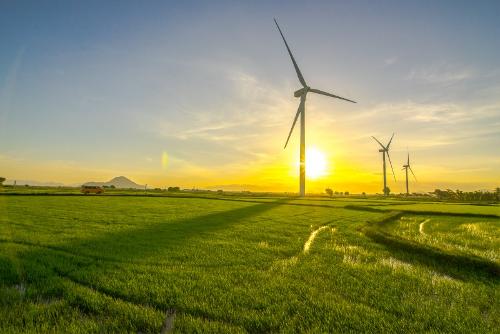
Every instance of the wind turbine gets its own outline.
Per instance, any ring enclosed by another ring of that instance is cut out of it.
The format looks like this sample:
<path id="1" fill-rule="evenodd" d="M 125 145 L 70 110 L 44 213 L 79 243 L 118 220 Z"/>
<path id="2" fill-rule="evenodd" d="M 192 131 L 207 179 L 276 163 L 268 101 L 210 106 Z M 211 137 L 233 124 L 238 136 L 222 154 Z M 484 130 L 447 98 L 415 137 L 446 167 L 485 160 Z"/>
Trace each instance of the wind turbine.
<path id="1" fill-rule="evenodd" d="M 291 128 L 286 141 L 284 148 L 286 148 L 291 135 L 298 118 L 300 114 L 300 183 L 299 192 L 300 196 L 305 196 L 305 173 L 306 175 L 305 164 L 305 104 L 307 93 L 310 92 L 344 100 L 349 102 L 356 103 L 356 102 L 333 94 L 312 88 L 308 86 L 296 62 L 276 19 L 273 19 L 276 25 L 284 42 L 294 67 L 299 80 L 302 86 L 303 87 L 294 92 L 294 96 L 298 98 L 300 97 L 300 103 Z"/>
<path id="2" fill-rule="evenodd" d="M 392 164 L 389 153 L 389 148 L 391 143 L 394 136 L 394 133 L 393 133 L 387 145 L 385 146 L 376 138 L 373 135 L 372 137 L 381 147 L 382 148 L 378 151 L 381 152 L 383 156 L 383 176 L 384 186 L 383 191 L 386 196 L 388 195 L 386 177 L 386 153 L 389 160 L 394 178 L 395 182 L 396 180 Z"/>
<path id="3" fill-rule="evenodd" d="M 406 176 L 406 191 L 407 197 L 409 194 L 409 190 L 408 173 L 408 169 L 410 170 L 412 174 L 415 179 L 415 181 L 417 181 L 416 177 L 412 169 L 411 168 L 410 163 L 409 154 L 408 152 L 407 162 L 405 166 L 404 164 L 402 170 L 405 170 Z"/>

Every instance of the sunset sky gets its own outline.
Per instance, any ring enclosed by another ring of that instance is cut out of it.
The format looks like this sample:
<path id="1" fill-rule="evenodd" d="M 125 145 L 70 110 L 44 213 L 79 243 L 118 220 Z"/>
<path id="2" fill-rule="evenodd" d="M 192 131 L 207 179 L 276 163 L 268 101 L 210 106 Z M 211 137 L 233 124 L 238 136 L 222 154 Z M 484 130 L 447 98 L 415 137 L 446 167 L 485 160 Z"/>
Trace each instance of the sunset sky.
<path id="1" fill-rule="evenodd" d="M 500 187 L 500 1 L 419 1 L 411 2 L 387 1 L 298 2 L 252 1 L 245 4 L 233 2 L 99 1 L 1 1 L 0 10 L 0 175 L 12 180 L 32 180 L 72 185 L 90 181 L 106 181 L 121 174 L 140 184 L 238 190 L 298 191 L 299 128 L 297 127 L 286 150 L 282 149 L 299 102 L 292 94 L 300 85 L 272 17 L 277 18 L 308 84 L 314 87 L 356 100 L 357 105 L 309 93 L 306 111 L 306 146 L 325 156 L 326 170 L 317 178 L 308 180 L 307 191 L 315 192 L 330 189 L 354 192 L 382 192 L 381 156 L 372 134 L 385 143 L 395 131 L 391 154 L 397 181 L 388 182 L 393 193 L 404 191 L 403 165 L 408 148 L 418 181 L 411 184 L 414 191 L 431 191 L 437 188 L 472 190 Z"/>

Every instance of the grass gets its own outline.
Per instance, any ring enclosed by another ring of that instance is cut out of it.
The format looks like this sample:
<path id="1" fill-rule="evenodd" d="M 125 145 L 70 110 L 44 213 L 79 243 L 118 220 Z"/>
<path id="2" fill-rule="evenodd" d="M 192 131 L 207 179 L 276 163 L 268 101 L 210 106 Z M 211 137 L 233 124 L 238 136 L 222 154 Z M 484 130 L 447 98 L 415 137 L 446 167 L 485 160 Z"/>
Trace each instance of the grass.
<path id="1" fill-rule="evenodd" d="M 438 214 L 442 213 L 446 215 L 455 214 L 461 214 L 473 216 L 474 215 L 487 215 L 500 217 L 500 204 L 482 205 L 463 204 L 453 203 L 444 203 L 440 202 L 438 203 L 418 203 L 404 204 L 396 203 L 390 206 L 374 206 L 383 210 L 395 210 L 420 213 Z"/>
<path id="2" fill-rule="evenodd" d="M 392 201 L 314 198 L 303 199 L 208 196 L 180 198 L 170 197 L 119 196 L 0 196 L 0 332 L 12 333 L 69 332 L 77 333 L 128 332 L 160 332 L 168 312 L 175 309 L 174 332 L 425 332 L 496 332 L 500 327 L 500 291 L 499 287 L 500 219 L 495 208 L 471 205 L 412 203 Z"/>

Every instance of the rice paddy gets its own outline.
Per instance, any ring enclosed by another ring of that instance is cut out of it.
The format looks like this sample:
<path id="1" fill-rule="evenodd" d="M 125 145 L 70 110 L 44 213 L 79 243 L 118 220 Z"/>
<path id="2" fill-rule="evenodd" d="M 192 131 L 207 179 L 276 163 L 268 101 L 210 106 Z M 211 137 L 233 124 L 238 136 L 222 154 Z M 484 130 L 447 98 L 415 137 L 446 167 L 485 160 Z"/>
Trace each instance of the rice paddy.
<path id="1" fill-rule="evenodd" d="M 0 333 L 69 332 L 74 333 L 131 332 L 151 333 L 170 332 L 188 333 L 337 332 L 497 332 L 500 324 L 500 207 L 389 201 L 316 198 L 301 199 L 210 196 L 205 197 L 117 196 L 0 196 Z"/>

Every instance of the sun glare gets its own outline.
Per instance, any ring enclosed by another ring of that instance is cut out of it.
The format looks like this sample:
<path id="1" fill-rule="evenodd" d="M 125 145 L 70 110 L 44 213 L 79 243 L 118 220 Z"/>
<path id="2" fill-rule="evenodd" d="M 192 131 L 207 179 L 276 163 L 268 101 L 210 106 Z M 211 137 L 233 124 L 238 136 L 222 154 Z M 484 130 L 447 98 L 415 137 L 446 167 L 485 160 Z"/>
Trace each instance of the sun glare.
<path id="1" fill-rule="evenodd" d="M 327 175 L 327 162 L 324 153 L 315 148 L 306 148 L 306 175 L 308 178 L 315 179 L 319 177 Z"/>
<path id="2" fill-rule="evenodd" d="M 163 152 L 161 158 L 161 164 L 163 169 L 167 169 L 168 163 L 168 156 L 166 152 Z"/>

